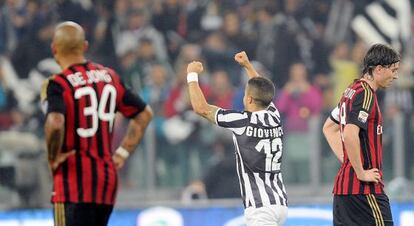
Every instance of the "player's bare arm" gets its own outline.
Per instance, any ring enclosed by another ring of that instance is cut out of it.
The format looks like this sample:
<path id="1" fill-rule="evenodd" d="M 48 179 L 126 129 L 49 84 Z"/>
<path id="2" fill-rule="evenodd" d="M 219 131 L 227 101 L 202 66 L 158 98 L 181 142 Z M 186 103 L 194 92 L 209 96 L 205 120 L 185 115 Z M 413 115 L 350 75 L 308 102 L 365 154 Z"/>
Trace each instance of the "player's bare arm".
<path id="1" fill-rule="evenodd" d="M 73 150 L 69 152 L 63 153 L 62 154 L 61 149 L 63 144 L 64 136 L 64 128 L 65 119 L 63 114 L 54 112 L 52 112 L 47 115 L 45 126 L 44 126 L 48 156 L 49 165 L 52 171 L 56 170 L 61 163 L 65 161 L 69 156 L 74 154 L 76 152 Z"/>
<path id="2" fill-rule="evenodd" d="M 120 147 L 118 148 L 113 156 L 113 160 L 115 165 L 117 169 L 122 168 L 126 159 L 128 158 L 129 154 L 133 152 L 137 147 L 139 143 L 140 143 L 145 131 L 153 117 L 153 112 L 150 106 L 148 104 L 143 111 L 139 113 L 139 114 L 129 121 L 129 125 L 128 126 L 127 131 L 123 139 Z"/>
<path id="3" fill-rule="evenodd" d="M 253 66 L 250 62 L 248 57 L 245 51 L 243 51 L 238 53 L 237 53 L 234 58 L 236 62 L 238 62 L 246 71 L 249 79 L 255 77 L 260 76 Z"/>
<path id="4" fill-rule="evenodd" d="M 328 117 L 324 124 L 323 128 L 323 132 L 328 143 L 335 155 L 342 164 L 343 162 L 343 158 L 344 158 L 342 146 L 340 131 L 340 125 L 336 123 L 331 119 L 329 118 Z"/>
<path id="5" fill-rule="evenodd" d="M 362 164 L 360 154 L 360 146 L 359 135 L 360 128 L 353 124 L 347 124 L 344 129 L 343 136 L 344 141 L 345 149 L 346 150 L 351 164 L 359 180 L 369 182 L 373 182 L 377 183 L 381 181 L 379 170 L 375 168 L 367 170 L 364 170 Z"/>
<path id="6" fill-rule="evenodd" d="M 187 73 L 188 73 L 187 77 L 190 97 L 190 100 L 194 111 L 199 115 L 207 119 L 212 123 L 216 123 L 215 115 L 219 108 L 216 106 L 208 104 L 198 82 L 198 76 L 203 70 L 203 66 L 201 62 L 194 61 L 189 63 L 187 69 Z"/>

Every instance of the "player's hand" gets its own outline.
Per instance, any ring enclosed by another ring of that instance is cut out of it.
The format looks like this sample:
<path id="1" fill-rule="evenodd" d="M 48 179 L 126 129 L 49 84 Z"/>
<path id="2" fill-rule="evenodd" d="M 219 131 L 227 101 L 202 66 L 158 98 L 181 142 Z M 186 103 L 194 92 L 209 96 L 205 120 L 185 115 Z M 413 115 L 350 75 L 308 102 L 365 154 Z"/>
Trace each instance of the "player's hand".
<path id="1" fill-rule="evenodd" d="M 125 162 L 126 159 L 125 159 L 121 156 L 120 155 L 115 153 L 114 155 L 113 153 L 112 159 L 116 169 L 120 169 L 124 166 Z"/>
<path id="2" fill-rule="evenodd" d="M 245 51 L 241 51 L 243 52 L 240 52 L 236 54 L 235 54 L 234 58 L 236 62 L 238 62 L 241 66 L 246 67 L 250 62 L 247 55 Z"/>
<path id="3" fill-rule="evenodd" d="M 68 158 L 76 153 L 76 150 L 73 150 L 69 152 L 59 153 L 58 153 L 55 160 L 49 160 L 49 166 L 52 171 L 52 172 L 56 170 L 59 166 L 62 163 L 68 159 Z"/>
<path id="4" fill-rule="evenodd" d="M 377 183 L 381 182 L 381 177 L 378 169 L 376 168 L 372 168 L 374 169 L 364 170 L 360 173 L 360 175 L 357 174 L 358 179 L 361 181 L 369 182 L 373 182 Z"/>
<path id="5" fill-rule="evenodd" d="M 196 72 L 194 73 L 200 74 L 203 70 L 203 66 L 201 62 L 197 61 L 192 61 L 192 62 L 188 64 L 187 69 L 187 73 Z"/>

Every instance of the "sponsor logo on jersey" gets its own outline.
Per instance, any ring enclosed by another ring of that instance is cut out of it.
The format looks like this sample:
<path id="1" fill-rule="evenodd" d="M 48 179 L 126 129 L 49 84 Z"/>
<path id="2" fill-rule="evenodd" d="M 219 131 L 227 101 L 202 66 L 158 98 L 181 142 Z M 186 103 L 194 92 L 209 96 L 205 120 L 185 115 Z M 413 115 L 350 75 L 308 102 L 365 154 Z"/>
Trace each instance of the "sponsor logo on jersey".
<path id="1" fill-rule="evenodd" d="M 366 123 L 367 120 L 369 115 L 368 113 L 364 111 L 360 111 L 358 116 L 358 120 L 363 123 Z"/>

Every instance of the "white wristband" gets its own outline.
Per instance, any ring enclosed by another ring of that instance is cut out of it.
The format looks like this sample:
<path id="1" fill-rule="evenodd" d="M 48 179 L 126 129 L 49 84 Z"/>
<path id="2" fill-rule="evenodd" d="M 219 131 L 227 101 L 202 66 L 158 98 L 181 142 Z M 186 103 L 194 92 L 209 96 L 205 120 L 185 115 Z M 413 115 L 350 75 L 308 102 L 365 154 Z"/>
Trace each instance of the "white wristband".
<path id="1" fill-rule="evenodd" d="M 195 72 L 191 72 L 187 74 L 187 81 L 188 83 L 193 82 L 198 82 L 198 74 Z"/>
<path id="2" fill-rule="evenodd" d="M 123 158 L 126 159 L 129 157 L 130 153 L 129 151 L 124 148 L 120 146 L 120 148 L 119 146 L 115 152 L 117 154 Z"/>

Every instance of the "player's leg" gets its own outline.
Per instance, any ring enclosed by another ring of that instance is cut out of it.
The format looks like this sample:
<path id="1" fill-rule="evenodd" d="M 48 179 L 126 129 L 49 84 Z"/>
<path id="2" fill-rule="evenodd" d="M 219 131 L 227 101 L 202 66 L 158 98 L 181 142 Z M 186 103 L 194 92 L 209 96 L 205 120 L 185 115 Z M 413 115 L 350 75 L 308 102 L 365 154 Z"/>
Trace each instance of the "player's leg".
<path id="1" fill-rule="evenodd" d="M 75 224 L 73 225 L 80 226 L 107 226 L 110 215 L 112 212 L 113 207 L 112 205 L 108 205 L 92 203 L 82 203 L 77 205 L 75 216 L 75 217 L 80 220 Z"/>
<path id="2" fill-rule="evenodd" d="M 55 203 L 54 206 L 54 225 L 57 226 L 90 226 L 94 225 L 94 218 L 90 217 L 90 210 L 89 212 L 87 208 L 85 208 L 84 204 L 72 203 Z"/>
<path id="3" fill-rule="evenodd" d="M 62 203 L 60 204 L 55 204 L 55 226 L 107 226 L 108 221 L 113 208 L 113 205 L 107 205 L 91 203 Z"/>
<path id="4" fill-rule="evenodd" d="M 278 226 L 280 226 L 284 225 L 285 222 L 287 218 L 288 214 L 288 207 L 286 206 L 276 206 L 276 210 L 277 216 L 276 215 Z"/>
<path id="5" fill-rule="evenodd" d="M 393 223 L 391 211 L 388 197 L 384 194 L 368 194 L 370 195 L 366 195 L 367 202 L 369 203 L 370 210 L 372 214 L 372 218 L 374 219 L 375 223 L 375 224 L 372 225 L 389 226 L 393 226 Z"/>
<path id="6" fill-rule="evenodd" d="M 97 211 L 95 212 L 96 216 L 96 226 L 105 226 L 107 225 L 111 214 L 113 209 L 113 205 L 108 205 L 102 204 L 100 205 L 96 204 L 96 209 Z"/>
<path id="7" fill-rule="evenodd" d="M 377 194 L 373 195 L 369 195 L 369 198 L 373 207 L 376 211 L 379 219 L 379 223 L 384 226 L 393 226 L 393 220 L 388 197 L 384 194 Z"/>
<path id="8" fill-rule="evenodd" d="M 333 203 L 333 225 L 336 226 L 343 226 L 344 224 L 342 222 L 341 212 L 342 204 L 342 200 L 339 196 L 335 195 L 334 194 Z"/>
<path id="9" fill-rule="evenodd" d="M 54 225 L 55 226 L 65 226 L 66 224 L 66 219 L 65 214 L 64 203 L 54 203 L 53 206 Z"/>
<path id="10" fill-rule="evenodd" d="M 247 208 L 245 211 L 246 225 L 249 226 L 282 226 L 284 223 L 287 217 L 288 208 L 286 206 L 282 206 L 272 205 L 273 206 L 268 206 L 257 208 Z"/>
<path id="11" fill-rule="evenodd" d="M 334 198 L 334 226 L 346 226 L 350 225 L 357 226 L 383 226 L 376 217 L 378 215 L 373 215 L 373 210 L 368 199 L 367 200 L 367 195 L 362 195 L 356 194 L 358 195 L 336 195 Z"/>

